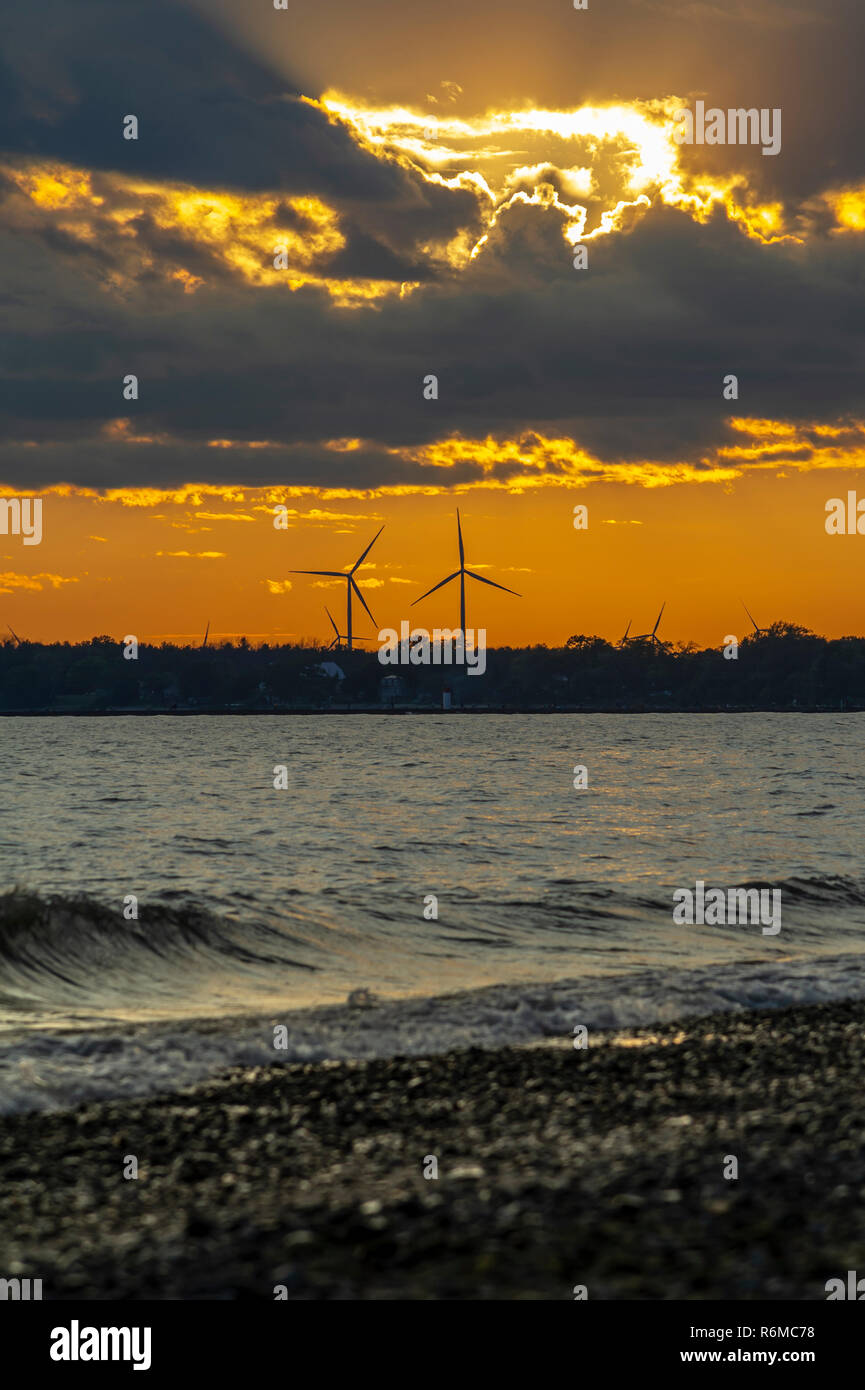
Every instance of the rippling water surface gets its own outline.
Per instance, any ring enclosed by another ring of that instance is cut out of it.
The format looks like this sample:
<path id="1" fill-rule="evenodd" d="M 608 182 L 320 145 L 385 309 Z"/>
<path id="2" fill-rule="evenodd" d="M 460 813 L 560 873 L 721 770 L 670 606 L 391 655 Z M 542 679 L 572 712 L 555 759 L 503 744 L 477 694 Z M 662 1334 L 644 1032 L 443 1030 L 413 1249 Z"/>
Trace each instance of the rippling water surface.
<path id="1" fill-rule="evenodd" d="M 7 909 L 0 931 L 0 1017 L 9 1025 L 203 1017 L 342 1001 L 357 988 L 385 996 L 435 995 L 492 984 L 618 976 L 620 995 L 647 969 L 660 980 L 716 963 L 799 962 L 860 951 L 865 938 L 864 803 L 865 719 L 862 715 L 452 716 L 92 718 L 3 719 L 0 883 L 35 895 Z M 774 939 L 754 927 L 680 927 L 672 923 L 672 892 L 699 879 L 718 887 L 759 883 L 781 888 L 783 925 Z M 140 900 L 140 921 L 123 920 L 123 900 L 132 893 Z M 574 790 L 573 767 L 587 765 L 589 789 Z M 274 765 L 288 767 L 288 790 L 273 789 Z M 438 898 L 438 920 L 424 919 L 424 898 Z"/>

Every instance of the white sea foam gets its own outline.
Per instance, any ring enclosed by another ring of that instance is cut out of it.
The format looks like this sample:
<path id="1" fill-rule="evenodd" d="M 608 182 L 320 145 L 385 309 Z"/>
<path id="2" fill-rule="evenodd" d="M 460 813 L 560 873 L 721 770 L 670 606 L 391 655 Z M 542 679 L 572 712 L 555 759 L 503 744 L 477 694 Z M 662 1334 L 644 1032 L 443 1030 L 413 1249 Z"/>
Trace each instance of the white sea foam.
<path id="1" fill-rule="evenodd" d="M 0 1043 L 0 1111 L 64 1109 L 86 1100 L 142 1096 L 181 1089 L 231 1068 L 338 1059 L 428 1055 L 471 1046 L 490 1049 L 556 1039 L 571 1040 L 575 1024 L 585 1024 L 590 1033 L 673 1021 L 719 1012 L 865 998 L 865 954 L 820 958 L 818 972 L 811 961 L 720 966 L 675 972 L 647 970 L 629 977 L 592 977 L 549 984 L 501 985 L 439 997 L 368 1001 L 251 1018 L 102 1029 L 54 1034 L 42 1031 L 7 1034 Z M 287 1026 L 287 1048 L 274 1049 L 274 1025 Z"/>

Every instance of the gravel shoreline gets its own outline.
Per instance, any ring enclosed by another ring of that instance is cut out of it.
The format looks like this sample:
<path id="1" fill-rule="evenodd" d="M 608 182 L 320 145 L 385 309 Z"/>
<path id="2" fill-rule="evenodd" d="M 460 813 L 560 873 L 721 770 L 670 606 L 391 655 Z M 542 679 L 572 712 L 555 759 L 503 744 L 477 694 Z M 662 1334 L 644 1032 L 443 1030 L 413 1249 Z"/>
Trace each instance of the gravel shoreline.
<path id="1" fill-rule="evenodd" d="M 42 1278 L 44 1299 L 272 1299 L 279 1284 L 290 1299 L 572 1299 L 574 1285 L 586 1285 L 589 1299 L 825 1300 L 825 1280 L 865 1266 L 865 1004 L 845 1003 L 716 1016 L 658 1028 L 594 1035 L 588 1051 L 563 1044 L 370 1061 L 294 1063 L 234 1071 L 167 1096 L 84 1105 L 69 1112 L 8 1116 L 0 1122 L 1 1276 Z M 127 1154 L 138 1157 L 138 1180 L 122 1177 Z M 723 1178 L 727 1154 L 738 1159 L 738 1180 Z M 439 1178 L 424 1178 L 424 1159 L 436 1156 Z"/>

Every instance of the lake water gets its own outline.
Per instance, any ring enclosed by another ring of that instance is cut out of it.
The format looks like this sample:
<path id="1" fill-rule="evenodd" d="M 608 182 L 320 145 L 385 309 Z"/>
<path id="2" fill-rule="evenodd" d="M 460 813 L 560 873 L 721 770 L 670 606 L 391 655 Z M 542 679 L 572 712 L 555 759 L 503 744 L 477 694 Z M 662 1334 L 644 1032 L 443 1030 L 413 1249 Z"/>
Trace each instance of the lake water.
<path id="1" fill-rule="evenodd" d="M 573 1019 L 603 1024 L 638 1022 L 716 1007 L 865 994 L 865 794 L 865 715 L 461 715 L 270 716 L 2 719 L 3 775 L 0 797 L 0 888 L 21 890 L 0 916 L 0 1102 L 55 1104 L 59 1096 L 147 1089 L 167 1073 L 180 1082 L 230 1061 L 275 1059 L 268 1017 L 289 1025 L 289 1056 L 337 1056 L 562 1035 Z M 672 920 L 672 893 L 701 879 L 711 887 L 762 885 L 782 890 L 782 927 L 777 937 L 763 935 L 758 925 L 678 926 Z M 587 766 L 588 789 L 574 789 L 574 764 Z M 139 901 L 138 921 L 122 915 L 129 894 Z M 287 768 L 287 790 L 273 788 L 275 766 Z M 366 1009 L 361 990 L 382 1001 Z"/>

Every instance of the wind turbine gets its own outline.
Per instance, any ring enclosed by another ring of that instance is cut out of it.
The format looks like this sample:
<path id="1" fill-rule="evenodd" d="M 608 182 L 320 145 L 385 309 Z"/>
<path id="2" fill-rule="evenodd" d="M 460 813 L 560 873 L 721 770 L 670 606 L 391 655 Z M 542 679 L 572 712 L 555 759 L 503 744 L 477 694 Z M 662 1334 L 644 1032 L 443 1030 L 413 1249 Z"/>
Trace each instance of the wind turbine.
<path id="1" fill-rule="evenodd" d="M 459 576 L 460 582 L 460 629 L 465 639 L 466 623 L 465 582 L 466 576 L 502 590 L 516 596 L 521 596 L 517 592 L 484 577 L 466 568 L 465 564 L 463 539 L 462 535 L 459 509 L 457 507 L 458 537 L 460 568 L 438 583 L 412 603 L 412 607 L 433 593 Z"/>
<path id="2" fill-rule="evenodd" d="M 758 637 L 768 635 L 769 630 L 760 628 L 756 623 L 746 606 L 743 600 L 739 600 L 743 602 L 743 606 L 754 628 L 755 634 Z"/>
<path id="3" fill-rule="evenodd" d="M 354 578 L 355 573 L 362 564 L 384 527 L 382 527 L 349 571 L 308 571 L 304 570 L 290 571 L 292 573 L 330 577 L 334 577 L 345 580 L 347 585 L 347 631 L 346 638 L 348 651 L 353 651 L 352 620 L 352 592 L 353 590 L 375 625 L 375 620 Z"/>
<path id="4" fill-rule="evenodd" d="M 325 609 L 335 634 L 333 641 L 328 646 L 326 650 L 338 649 L 341 641 L 344 635 L 339 633 L 338 628 L 326 604 Z"/>
<path id="5" fill-rule="evenodd" d="M 663 604 L 651 633 L 637 635 L 633 640 L 637 641 L 646 640 L 655 646 L 666 649 L 667 644 L 657 637 L 657 630 L 661 620 L 665 607 L 665 600 Z"/>
<path id="6" fill-rule="evenodd" d="M 621 640 L 620 639 L 619 647 L 623 647 L 627 644 L 628 640 L 628 636 L 632 620 L 633 619 L 629 619 L 625 632 Z"/>
<path id="7" fill-rule="evenodd" d="M 345 634 L 340 634 L 336 622 L 325 604 L 325 609 L 335 634 L 334 638 L 325 650 L 330 651 L 336 649 L 338 650 L 341 642 L 345 639 Z M 371 638 L 355 638 L 354 641 L 365 642 L 376 640 Z"/>
<path id="8" fill-rule="evenodd" d="M 340 634 L 336 622 L 325 604 L 325 609 L 335 634 L 334 638 L 325 650 L 330 651 L 336 649 L 338 650 L 341 642 L 345 639 L 345 634 Z M 373 638 L 355 638 L 354 640 L 360 642 L 368 642 L 374 640 Z"/>

